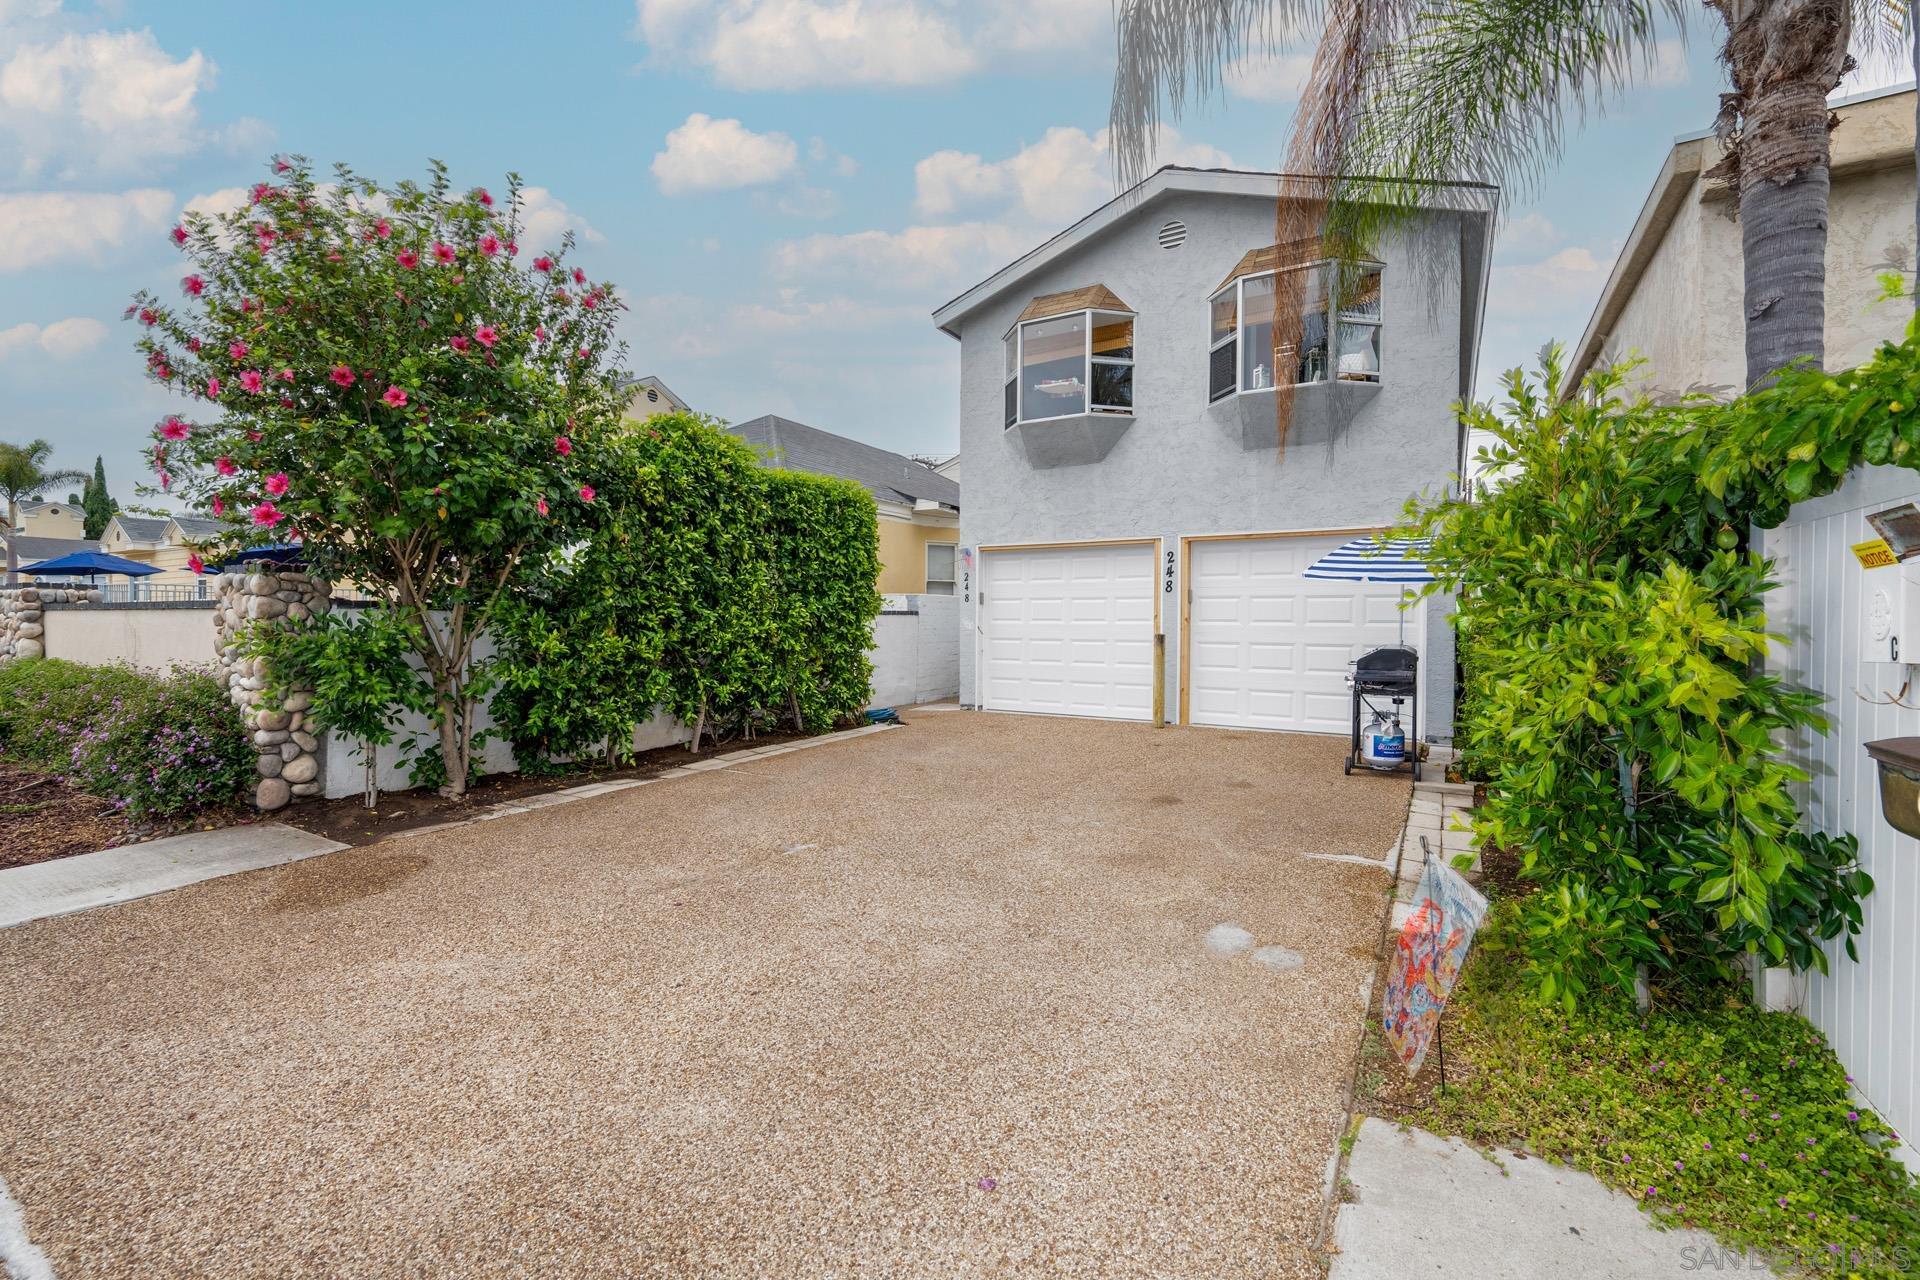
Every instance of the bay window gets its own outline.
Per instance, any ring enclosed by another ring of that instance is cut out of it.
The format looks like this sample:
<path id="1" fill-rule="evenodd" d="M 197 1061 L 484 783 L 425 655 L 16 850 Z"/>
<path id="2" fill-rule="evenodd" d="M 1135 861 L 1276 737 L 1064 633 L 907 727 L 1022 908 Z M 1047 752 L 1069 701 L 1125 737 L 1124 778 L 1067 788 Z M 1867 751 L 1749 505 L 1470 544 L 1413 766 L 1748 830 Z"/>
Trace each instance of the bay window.
<path id="1" fill-rule="evenodd" d="M 1004 425 L 1090 414 L 1131 414 L 1133 409 L 1133 373 L 1134 315 L 1129 312 L 1086 309 L 1017 322 L 1005 338 L 1004 387 Z"/>
<path id="2" fill-rule="evenodd" d="M 1235 393 L 1268 390 L 1283 383 L 1299 386 L 1326 382 L 1331 376 L 1341 381 L 1378 383 L 1381 370 L 1381 270 L 1371 263 L 1362 267 L 1348 296 L 1335 298 L 1331 285 L 1336 274 L 1328 263 L 1311 263 L 1285 269 L 1304 273 L 1300 291 L 1298 339 L 1276 346 L 1274 330 L 1281 271 L 1272 269 L 1235 275 L 1212 297 L 1210 309 L 1209 400 L 1218 400 Z"/>

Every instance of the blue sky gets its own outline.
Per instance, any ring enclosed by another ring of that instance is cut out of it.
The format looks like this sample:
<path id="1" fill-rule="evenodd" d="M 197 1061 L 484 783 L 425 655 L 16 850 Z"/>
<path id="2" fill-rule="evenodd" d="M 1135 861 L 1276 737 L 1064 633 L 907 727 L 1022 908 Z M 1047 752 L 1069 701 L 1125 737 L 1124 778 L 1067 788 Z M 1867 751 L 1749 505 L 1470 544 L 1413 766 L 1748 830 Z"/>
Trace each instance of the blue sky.
<path id="1" fill-rule="evenodd" d="M 935 306 L 1113 194 L 1103 137 L 1111 75 L 1111 0 L 577 0 L 543 8 L 465 0 L 332 0 L 324 5 L 247 0 L 0 0 L 0 439 L 50 438 L 62 464 L 85 468 L 104 453 L 115 495 L 133 501 L 138 446 L 172 399 L 145 381 L 121 312 L 134 289 L 172 290 L 182 267 L 164 234 L 189 202 L 215 205 L 264 175 L 270 154 L 293 151 L 387 180 L 422 175 L 429 157 L 447 161 L 459 181 L 499 186 L 510 169 L 536 189 L 534 226 L 549 239 L 574 228 L 593 271 L 623 288 L 632 371 L 657 374 L 697 408 L 736 421 L 771 411 L 901 451 L 944 454 L 957 446 L 957 347 L 928 321 Z M 1721 85 L 1704 16 L 1690 46 L 1670 43 L 1640 91 L 1568 136 L 1565 156 L 1533 199 L 1508 199 L 1482 358 L 1482 386 L 1551 337 L 1574 340 L 1674 135 L 1706 125 Z M 1236 69 L 1227 92 L 1164 137 L 1161 159 L 1265 169 L 1279 162 L 1304 58 L 1284 50 Z"/>

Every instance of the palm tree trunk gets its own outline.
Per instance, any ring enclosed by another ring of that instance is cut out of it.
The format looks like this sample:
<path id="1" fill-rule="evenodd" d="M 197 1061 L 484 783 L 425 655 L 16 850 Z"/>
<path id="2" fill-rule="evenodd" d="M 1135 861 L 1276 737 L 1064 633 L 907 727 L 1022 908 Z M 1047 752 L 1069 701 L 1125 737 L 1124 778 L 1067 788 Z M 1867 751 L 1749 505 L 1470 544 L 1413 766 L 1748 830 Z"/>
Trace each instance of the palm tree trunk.
<path id="1" fill-rule="evenodd" d="M 1825 268 L 1830 182 L 1829 168 L 1822 164 L 1779 184 L 1764 178 L 1742 183 L 1738 212 L 1742 224 L 1745 286 L 1745 342 L 1748 385 L 1765 385 L 1781 368 L 1805 356 L 1817 365 L 1824 360 Z M 1819 104 L 1821 130 L 1825 129 L 1824 97 Z"/>
<path id="2" fill-rule="evenodd" d="M 18 524 L 17 502 L 10 494 L 7 503 L 7 525 L 5 531 L 6 554 L 5 559 L 5 586 L 11 588 L 17 585 L 18 558 L 14 531 Z"/>

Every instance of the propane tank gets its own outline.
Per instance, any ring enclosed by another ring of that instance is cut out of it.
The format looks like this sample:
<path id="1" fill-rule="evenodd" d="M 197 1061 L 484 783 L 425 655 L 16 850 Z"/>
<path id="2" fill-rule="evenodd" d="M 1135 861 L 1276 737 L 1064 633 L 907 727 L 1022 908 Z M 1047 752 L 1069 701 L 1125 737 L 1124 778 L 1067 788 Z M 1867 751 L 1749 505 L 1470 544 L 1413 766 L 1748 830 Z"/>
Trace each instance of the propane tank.
<path id="1" fill-rule="evenodd" d="M 1366 726 L 1362 736 L 1363 760 L 1369 768 L 1382 771 L 1394 770 L 1404 763 L 1406 756 L 1406 738 L 1398 717 L 1377 710 Z"/>

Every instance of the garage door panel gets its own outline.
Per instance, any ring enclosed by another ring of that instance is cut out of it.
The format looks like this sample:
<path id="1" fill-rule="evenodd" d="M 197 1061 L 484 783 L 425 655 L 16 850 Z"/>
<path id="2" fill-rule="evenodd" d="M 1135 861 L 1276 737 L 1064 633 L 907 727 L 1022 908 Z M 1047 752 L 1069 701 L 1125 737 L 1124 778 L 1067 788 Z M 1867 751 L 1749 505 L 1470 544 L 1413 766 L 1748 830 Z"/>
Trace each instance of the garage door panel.
<path id="1" fill-rule="evenodd" d="M 1372 648 L 1396 643 L 1400 589 L 1397 585 L 1308 581 L 1303 571 L 1342 542 L 1342 537 L 1312 537 L 1203 541 L 1191 544 L 1189 570 L 1188 719 L 1197 724 L 1346 734 L 1350 726 L 1350 700 L 1344 683 L 1351 659 Z"/>
<path id="2" fill-rule="evenodd" d="M 1153 642 L 1157 580 L 1154 548 L 1148 544 L 986 552 L 982 558 L 987 636 L 983 650 L 994 658 L 985 666 L 981 702 L 988 709 L 1145 720 L 1151 717 Z M 1010 601 L 1020 607 L 1001 610 Z"/>

